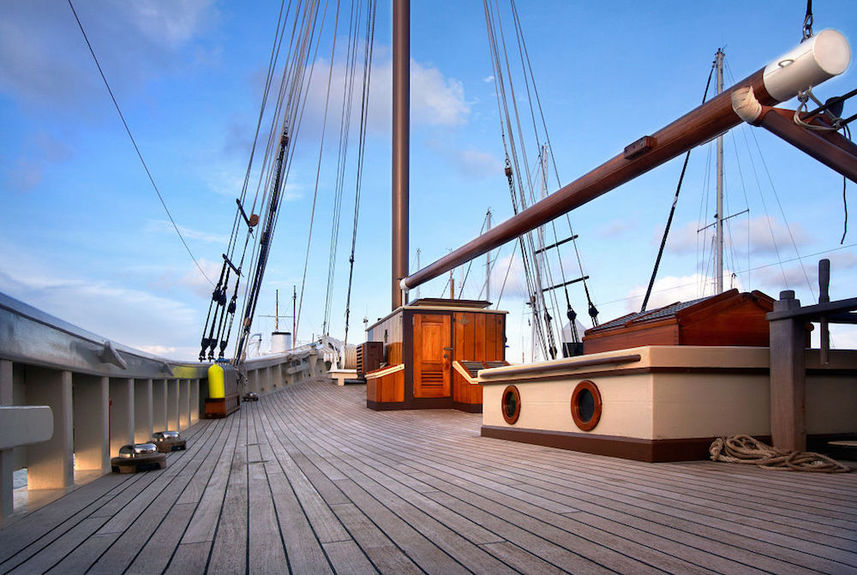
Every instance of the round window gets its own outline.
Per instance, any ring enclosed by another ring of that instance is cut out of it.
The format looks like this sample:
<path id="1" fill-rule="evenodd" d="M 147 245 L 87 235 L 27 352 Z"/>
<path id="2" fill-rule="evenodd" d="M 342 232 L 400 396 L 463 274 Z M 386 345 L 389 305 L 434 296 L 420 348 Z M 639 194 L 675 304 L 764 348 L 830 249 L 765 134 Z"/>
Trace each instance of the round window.
<path id="1" fill-rule="evenodd" d="M 520 414 L 521 404 L 520 394 L 516 386 L 511 385 L 506 387 L 503 393 L 501 401 L 501 408 L 504 419 L 508 424 L 514 424 L 518 419 Z"/>
<path id="2" fill-rule="evenodd" d="M 592 381 L 584 380 L 577 384 L 571 396 L 571 413 L 574 421 L 578 428 L 584 431 L 590 431 L 598 424 L 602 410 L 602 403 L 600 393 L 597 387 Z"/>

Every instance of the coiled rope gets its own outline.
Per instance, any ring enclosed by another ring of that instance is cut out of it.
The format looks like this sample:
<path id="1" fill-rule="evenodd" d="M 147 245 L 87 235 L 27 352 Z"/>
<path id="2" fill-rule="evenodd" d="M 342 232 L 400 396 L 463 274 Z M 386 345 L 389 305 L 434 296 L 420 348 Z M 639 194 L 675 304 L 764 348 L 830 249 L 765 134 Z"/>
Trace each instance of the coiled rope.
<path id="1" fill-rule="evenodd" d="M 820 453 L 794 451 L 775 448 L 746 435 L 735 435 L 728 437 L 720 437 L 714 440 L 709 449 L 710 457 L 713 461 L 754 464 L 765 469 L 830 473 L 838 473 L 849 472 L 854 469 Z"/>

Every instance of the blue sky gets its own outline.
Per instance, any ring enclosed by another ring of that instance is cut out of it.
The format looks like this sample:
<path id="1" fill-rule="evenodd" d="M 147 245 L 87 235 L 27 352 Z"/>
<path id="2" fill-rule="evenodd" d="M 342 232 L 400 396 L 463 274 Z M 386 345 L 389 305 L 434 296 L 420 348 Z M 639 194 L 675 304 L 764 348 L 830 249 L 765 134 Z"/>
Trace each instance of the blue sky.
<path id="1" fill-rule="evenodd" d="M 177 358 L 195 359 L 211 291 L 176 236 L 132 148 L 65 1 L 6 0 L 0 4 L 0 128 L 0 290 L 91 331 L 133 347 Z M 75 6 L 149 168 L 192 251 L 211 277 L 219 270 L 249 154 L 279 3 L 202 0 L 133 2 L 80 0 Z M 715 51 L 722 46 L 727 54 L 726 86 L 748 75 L 799 43 L 805 2 L 794 0 L 775 4 L 738 2 L 519 2 L 519 12 L 563 184 L 618 154 L 627 144 L 666 125 L 699 103 Z M 482 2 L 414 2 L 412 10 L 411 262 L 418 247 L 423 266 L 477 236 L 488 207 L 498 223 L 511 215 Z M 728 211 L 751 210 L 731 221 L 728 267 L 739 287 L 777 295 L 781 289 L 795 289 L 803 302 L 814 302 L 816 253 L 832 258 L 832 298 L 852 297 L 857 273 L 857 224 L 853 224 L 842 247 L 842 178 L 763 130 L 741 127 L 726 137 Z M 681 166 L 678 159 L 571 213 L 585 272 L 602 321 L 636 310 L 649 276 Z M 355 269 L 350 342 L 358 338 L 364 316 L 372 321 L 390 312 L 390 5 L 383 1 L 378 8 L 375 67 Z M 274 314 L 274 290 L 280 289 L 281 314 L 287 314 L 293 284 L 300 286 L 315 172 L 324 85 L 330 59 L 319 55 L 304 131 L 297 146 L 258 314 Z M 702 146 L 693 154 L 652 304 L 663 304 L 704 295 L 699 250 L 708 240 L 697 234 L 714 212 L 708 165 L 712 146 Z M 328 261 L 336 137 L 328 136 L 299 340 L 321 332 Z M 354 187 L 345 187 L 330 334 L 342 337 Z M 529 345 L 523 310 L 523 281 L 515 264 L 500 307 L 509 311 L 509 359 L 517 361 Z M 815 1 L 815 31 L 831 27 L 857 39 L 857 13 L 849 1 Z M 844 75 L 815 90 L 822 101 L 856 87 L 854 65 Z M 476 297 L 485 274 L 481 257 L 465 287 L 465 297 Z M 497 295 L 512 244 L 501 250 L 491 291 Z M 440 296 L 446 277 L 422 287 L 421 296 Z M 835 333 L 834 345 L 857 346 L 852 331 Z M 252 331 L 271 332 L 273 319 L 259 316 Z M 571 291 L 581 317 L 586 313 L 581 289 Z M 333 61 L 334 78 L 342 78 L 342 55 Z M 850 184 L 848 198 L 857 210 Z"/>

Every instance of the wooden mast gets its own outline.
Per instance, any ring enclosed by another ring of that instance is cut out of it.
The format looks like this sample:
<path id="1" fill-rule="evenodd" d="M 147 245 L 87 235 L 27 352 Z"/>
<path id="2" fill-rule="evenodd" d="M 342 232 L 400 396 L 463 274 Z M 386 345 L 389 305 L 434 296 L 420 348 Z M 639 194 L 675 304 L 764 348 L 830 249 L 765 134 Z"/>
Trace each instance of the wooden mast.
<path id="1" fill-rule="evenodd" d="M 409 118 L 410 4 L 410 0 L 393 0 L 393 80 L 392 113 L 393 117 L 392 168 L 392 310 L 404 305 L 400 281 L 408 275 L 409 239 Z"/>
<path id="2" fill-rule="evenodd" d="M 723 269 L 724 269 L 723 258 L 724 235 L 723 226 L 724 218 L 723 209 L 723 135 L 721 134 L 717 137 L 716 146 L 716 212 L 715 216 L 716 220 L 716 264 L 715 295 L 723 292 L 724 288 Z M 723 67 L 724 53 L 719 47 L 715 55 L 716 73 L 716 92 L 719 96 L 723 91 Z"/>

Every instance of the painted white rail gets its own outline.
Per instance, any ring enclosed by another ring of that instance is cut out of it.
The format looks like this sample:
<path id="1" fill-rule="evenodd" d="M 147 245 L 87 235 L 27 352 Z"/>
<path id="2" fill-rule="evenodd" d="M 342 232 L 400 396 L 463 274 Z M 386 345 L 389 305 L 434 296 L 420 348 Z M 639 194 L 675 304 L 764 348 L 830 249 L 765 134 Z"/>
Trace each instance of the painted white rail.
<path id="1" fill-rule="evenodd" d="M 69 489 L 75 485 L 75 471 L 105 473 L 110 472 L 110 457 L 116 455 L 121 445 L 149 440 L 154 431 L 186 429 L 198 420 L 207 391 L 207 364 L 177 362 L 145 353 L 105 339 L 8 296 L 0 292 L 0 406 L 15 406 L 0 412 L 0 517 L 8 517 L 14 512 L 13 471 L 27 467 L 27 489 Z M 287 352 L 246 361 L 247 386 L 241 392 L 269 393 L 285 385 L 310 377 L 325 377 L 333 346 L 322 341 Z M 24 425 L 18 418 L 26 406 L 39 415 Z"/>

